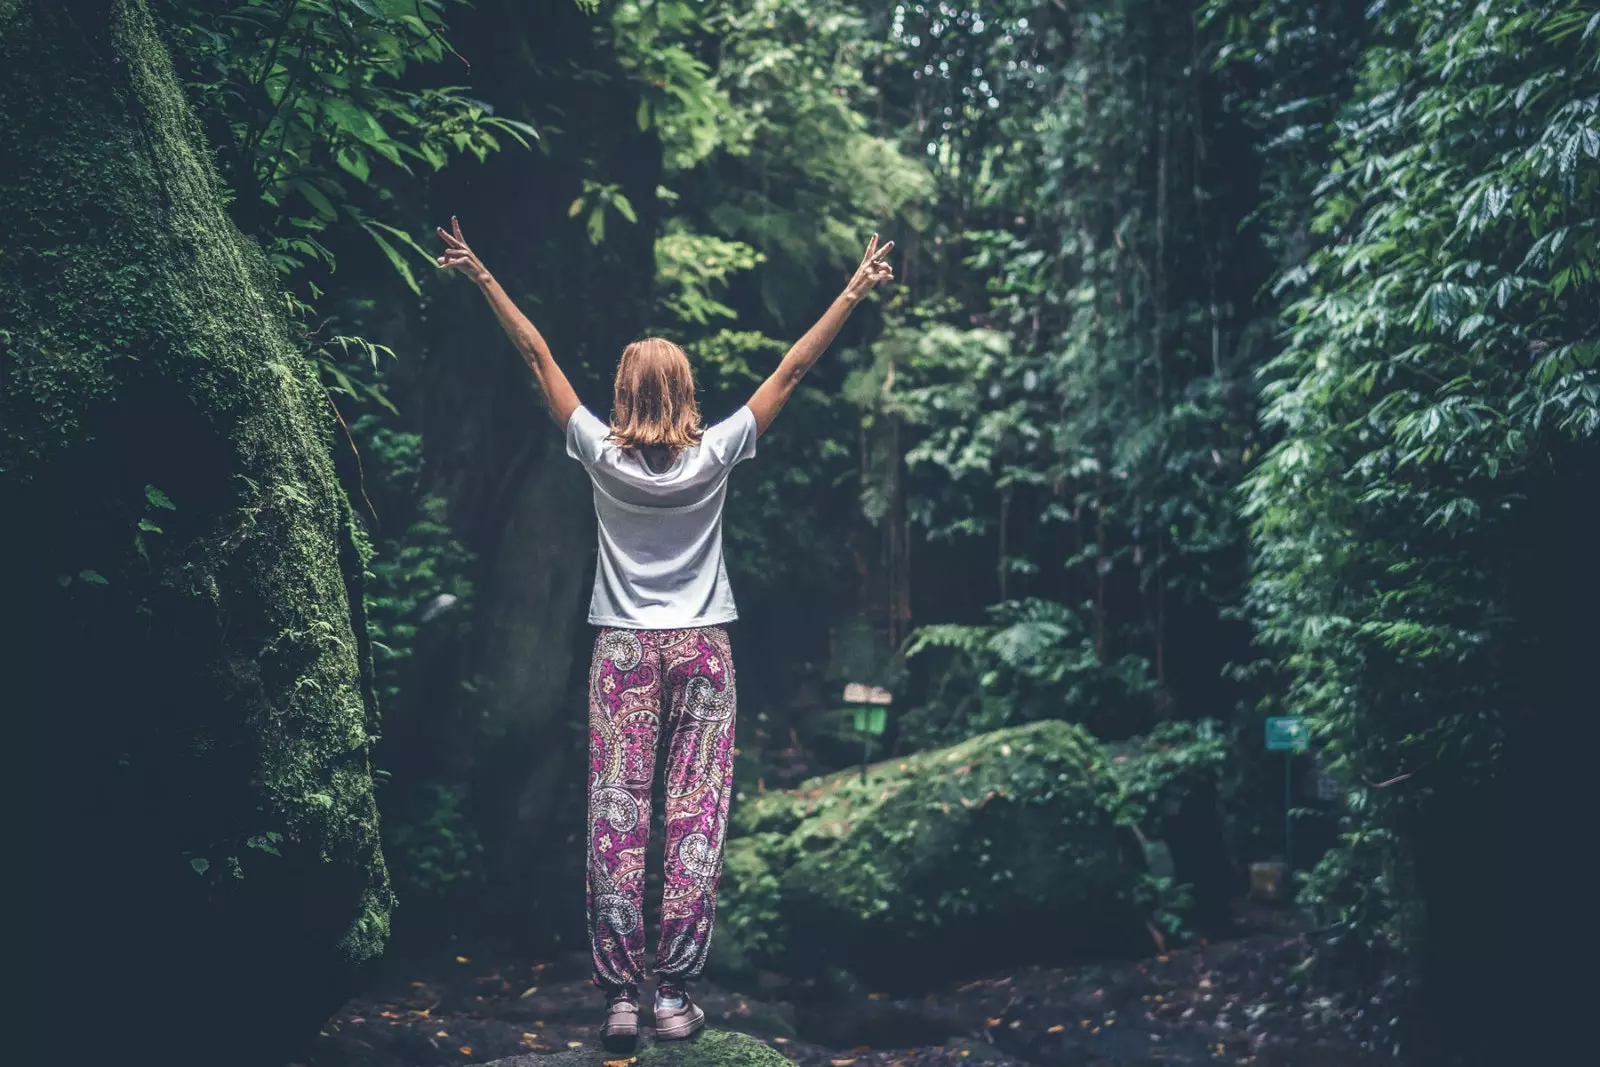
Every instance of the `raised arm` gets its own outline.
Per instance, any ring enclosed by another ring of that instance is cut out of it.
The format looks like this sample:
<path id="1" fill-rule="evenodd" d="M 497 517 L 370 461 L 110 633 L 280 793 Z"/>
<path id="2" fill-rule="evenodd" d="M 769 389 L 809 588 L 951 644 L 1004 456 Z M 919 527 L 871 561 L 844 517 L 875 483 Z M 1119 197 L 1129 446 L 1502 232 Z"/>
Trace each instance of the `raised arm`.
<path id="1" fill-rule="evenodd" d="M 881 281 L 892 279 L 892 269 L 884 258 L 893 247 L 893 240 L 879 248 L 878 235 L 874 234 L 856 271 L 844 290 L 812 328 L 788 350 L 777 369 L 758 388 L 748 403 L 755 417 L 759 433 L 764 433 L 795 389 L 801 379 L 828 347 L 858 303 Z"/>
<path id="2" fill-rule="evenodd" d="M 453 215 L 451 232 L 436 227 L 447 248 L 437 261 L 444 268 L 457 270 L 477 284 L 493 310 L 505 332 L 527 363 L 540 387 L 550 413 L 559 428 L 564 431 L 571 416 L 580 403 L 568 380 L 554 359 L 542 335 L 517 307 L 464 241 L 458 221 Z"/>

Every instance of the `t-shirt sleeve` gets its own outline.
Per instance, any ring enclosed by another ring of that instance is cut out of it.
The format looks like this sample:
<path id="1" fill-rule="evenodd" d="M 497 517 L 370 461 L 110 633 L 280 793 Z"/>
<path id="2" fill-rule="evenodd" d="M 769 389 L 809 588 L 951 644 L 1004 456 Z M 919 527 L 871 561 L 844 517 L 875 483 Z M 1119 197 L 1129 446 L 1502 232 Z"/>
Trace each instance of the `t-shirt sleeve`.
<path id="1" fill-rule="evenodd" d="M 743 405 L 736 413 L 713 426 L 705 432 L 702 442 L 707 452 L 725 466 L 730 467 L 755 455 L 758 429 L 754 414 L 748 405 Z"/>
<path id="2" fill-rule="evenodd" d="M 570 416 L 566 429 L 567 454 L 581 462 L 586 469 L 598 460 L 610 431 L 609 427 L 583 406 L 578 406 Z"/>

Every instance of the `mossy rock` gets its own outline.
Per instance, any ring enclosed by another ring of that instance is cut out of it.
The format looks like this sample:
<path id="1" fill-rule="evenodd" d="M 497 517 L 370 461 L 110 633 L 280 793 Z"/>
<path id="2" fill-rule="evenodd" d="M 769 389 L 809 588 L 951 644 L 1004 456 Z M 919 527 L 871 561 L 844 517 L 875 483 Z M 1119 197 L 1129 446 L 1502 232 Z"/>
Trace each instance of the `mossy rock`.
<path id="1" fill-rule="evenodd" d="M 606 1062 L 628 1061 L 630 1067 L 788 1067 L 790 1061 L 770 1046 L 746 1034 L 704 1030 L 688 1040 L 659 1042 L 645 1036 L 633 1057 L 613 1055 L 588 1047 L 552 1054 L 527 1054 L 492 1061 L 479 1067 L 599 1067 Z"/>
<path id="2" fill-rule="evenodd" d="M 23 967 L 43 990 L 31 1025 L 136 1062 L 282 1064 L 352 992 L 361 968 L 383 951 L 392 900 L 380 846 L 368 749 L 379 728 L 362 600 L 364 552 L 331 459 L 334 422 L 326 395 L 289 329 L 282 295 L 262 254 L 226 217 L 223 187 L 143 0 L 0 1 L 0 201 L 7 255 L 0 271 L 0 506 L 11 542 L 0 556 L 10 615 L 21 631 L 7 679 L 9 717 L 34 775 L 29 820 L 30 944 L 39 954 Z M 98 992 L 92 1011 L 67 992 L 87 982 Z M 152 1020 L 182 1015 L 181 1040 Z"/>
<path id="3" fill-rule="evenodd" d="M 1143 867 L 1137 840 L 1118 822 L 1120 791 L 1100 746 L 1082 729 L 1063 722 L 1042 722 L 985 734 L 951 747 L 872 765 L 863 781 L 856 770 L 812 780 L 791 791 L 748 797 L 738 805 L 725 863 L 712 963 L 727 971 L 769 968 L 795 974 L 840 967 L 879 983 L 927 978 L 1005 962 L 1122 950 L 1135 944 L 1142 928 L 1133 892 Z"/>

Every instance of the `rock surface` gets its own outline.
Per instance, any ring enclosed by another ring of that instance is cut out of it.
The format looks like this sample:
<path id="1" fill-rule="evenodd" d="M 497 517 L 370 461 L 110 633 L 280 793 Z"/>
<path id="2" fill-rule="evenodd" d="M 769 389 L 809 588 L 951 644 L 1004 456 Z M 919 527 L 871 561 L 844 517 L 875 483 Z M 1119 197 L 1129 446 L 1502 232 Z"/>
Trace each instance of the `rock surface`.
<path id="1" fill-rule="evenodd" d="M 1086 732 L 1065 722 L 1041 722 L 982 735 L 957 745 L 871 766 L 864 781 L 856 770 L 809 781 L 794 790 L 745 798 L 735 811 L 736 836 L 728 845 L 712 965 L 734 974 L 769 968 L 793 975 L 843 968 L 890 988 L 1003 962 L 1127 950 L 1143 935 L 1133 892 L 1144 866 L 1137 840 L 1118 822 L 1119 788 L 1101 749 Z"/>
<path id="2" fill-rule="evenodd" d="M 597 1067 L 604 1063 L 615 1064 L 623 1061 L 631 1067 L 789 1067 L 789 1060 L 766 1043 L 740 1033 L 704 1030 L 685 1041 L 659 1042 L 647 1034 L 641 1038 L 638 1050 L 631 1056 L 614 1056 L 590 1046 L 552 1054 L 530 1053 L 492 1061 L 481 1067 Z"/>
<path id="3" fill-rule="evenodd" d="M 314 370 L 292 337 L 271 267 L 223 213 L 225 191 L 143 0 L 0 1 L 0 214 L 5 220 L 6 265 L 0 272 L 0 511 L 9 521 L 0 573 L 16 638 L 7 661 L 7 711 L 34 779 L 27 825 L 38 841 L 25 852 L 34 906 L 26 909 L 29 982 L 53 993 L 28 1012 L 34 1034 L 66 1035 L 131 1061 L 281 1065 L 353 991 L 360 969 L 384 948 L 391 899 L 379 842 L 368 747 L 378 728 L 362 599 L 363 552 L 331 460 L 332 411 Z M 59 993 L 88 976 L 106 997 L 92 1012 Z M 182 1038 L 156 1031 L 149 1020 L 175 1009 L 184 1017 Z"/>

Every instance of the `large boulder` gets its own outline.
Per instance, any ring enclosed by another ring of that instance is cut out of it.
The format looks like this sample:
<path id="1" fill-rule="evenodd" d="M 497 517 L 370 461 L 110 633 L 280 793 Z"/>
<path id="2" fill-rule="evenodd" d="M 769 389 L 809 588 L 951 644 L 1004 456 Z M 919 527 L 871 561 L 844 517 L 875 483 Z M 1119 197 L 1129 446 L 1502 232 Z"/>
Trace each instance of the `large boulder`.
<path id="1" fill-rule="evenodd" d="M 212 161 L 142 0 L 0 0 L 0 207 L 7 255 L 0 271 L 0 506 L 9 539 L 0 564 L 10 623 L 5 662 L 8 745 L 33 782 L 23 826 L 36 840 L 15 847 L 36 900 L 13 914 L 33 997 L 28 1026 L 132 1062 L 282 1064 L 350 993 L 361 968 L 383 950 L 391 901 L 379 840 L 368 749 L 378 729 L 362 600 L 364 555 L 329 452 L 334 424 L 326 395 L 290 334 L 282 296 L 261 252 L 230 223 Z M 94 989 L 93 1008 L 72 990 Z"/>
<path id="2" fill-rule="evenodd" d="M 1085 730 L 1063 722 L 1041 722 L 989 733 L 948 748 L 872 765 L 864 779 L 854 770 L 812 780 L 791 791 L 748 796 L 736 806 L 734 832 L 726 856 L 712 964 L 728 973 L 768 968 L 801 975 L 838 967 L 887 988 L 1003 963 L 1122 951 L 1146 935 L 1134 895 L 1144 869 L 1140 845 L 1120 819 L 1120 790 L 1102 749 Z"/>

